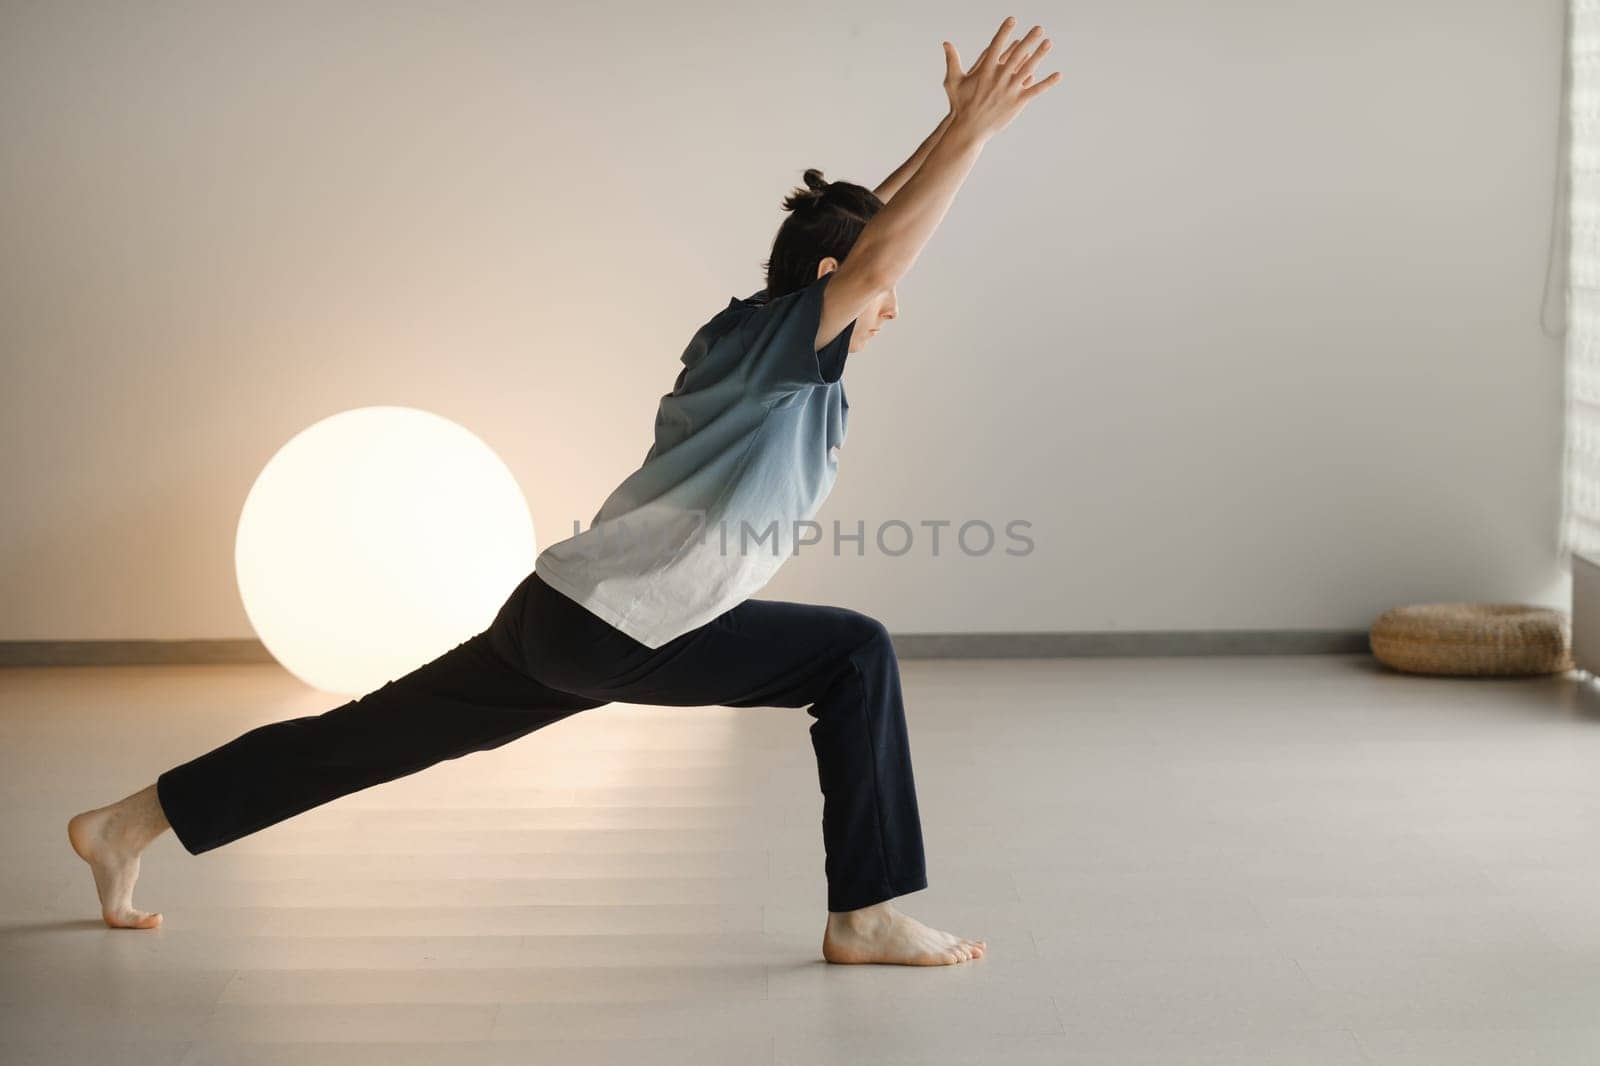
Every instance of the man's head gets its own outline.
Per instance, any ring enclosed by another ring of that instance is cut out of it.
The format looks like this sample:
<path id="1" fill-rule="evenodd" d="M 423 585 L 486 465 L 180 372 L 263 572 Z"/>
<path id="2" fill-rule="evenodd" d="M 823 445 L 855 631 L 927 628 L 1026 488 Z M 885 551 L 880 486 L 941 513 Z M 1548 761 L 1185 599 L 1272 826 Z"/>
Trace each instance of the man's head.
<path id="1" fill-rule="evenodd" d="M 771 255 L 764 265 L 768 298 L 774 298 L 805 287 L 841 264 L 873 215 L 883 208 L 883 202 L 871 190 L 851 182 L 825 182 L 821 171 L 814 168 L 804 171 L 805 188 L 796 190 L 785 198 L 783 208 L 792 213 L 784 220 L 773 243 Z M 848 351 L 858 352 L 887 320 L 898 315 L 897 295 L 892 288 L 858 315 Z"/>

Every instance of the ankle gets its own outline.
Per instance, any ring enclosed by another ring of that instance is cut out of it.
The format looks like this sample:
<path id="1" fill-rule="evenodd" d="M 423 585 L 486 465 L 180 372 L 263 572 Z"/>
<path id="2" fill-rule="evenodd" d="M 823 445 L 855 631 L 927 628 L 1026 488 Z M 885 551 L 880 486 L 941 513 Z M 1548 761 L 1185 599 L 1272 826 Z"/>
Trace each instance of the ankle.
<path id="1" fill-rule="evenodd" d="M 143 825 L 135 813 L 121 808 L 113 808 L 106 823 L 105 839 L 120 852 L 141 853 L 151 840 L 147 827 Z"/>
<path id="2" fill-rule="evenodd" d="M 849 911 L 837 912 L 829 912 L 828 919 L 830 926 L 857 934 L 869 934 L 882 929 L 892 921 L 894 911 L 887 900 L 879 903 Z"/>
<path id="3" fill-rule="evenodd" d="M 152 787 L 130 796 L 107 809 L 106 834 L 118 847 L 138 853 L 142 851 L 169 827 Z"/>

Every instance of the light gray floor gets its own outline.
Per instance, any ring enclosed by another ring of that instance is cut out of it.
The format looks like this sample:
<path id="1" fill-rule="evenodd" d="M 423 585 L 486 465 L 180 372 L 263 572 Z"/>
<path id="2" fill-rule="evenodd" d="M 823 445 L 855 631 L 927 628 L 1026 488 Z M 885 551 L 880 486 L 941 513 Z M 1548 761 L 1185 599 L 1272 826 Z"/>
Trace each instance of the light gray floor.
<path id="1" fill-rule="evenodd" d="M 0 670 L 0 779 L 8 837 L 0 870 L 0 1062 L 19 1063 L 952 1063 L 1279 1066 L 1600 1063 L 1600 698 L 1582 677 L 1462 682 L 1388 675 L 1361 655 L 1278 657 L 905 662 L 904 675 L 933 885 L 901 902 L 915 916 L 991 943 L 986 959 L 953 968 L 828 967 L 818 955 L 824 907 L 817 785 L 803 711 L 605 707 L 514 742 L 351 796 L 200 857 L 188 856 L 169 833 L 147 853 L 137 903 L 166 914 L 160 931 L 112 931 L 100 926 L 88 872 L 66 847 L 65 818 L 148 785 L 158 772 L 258 724 L 334 706 L 271 665 Z"/>

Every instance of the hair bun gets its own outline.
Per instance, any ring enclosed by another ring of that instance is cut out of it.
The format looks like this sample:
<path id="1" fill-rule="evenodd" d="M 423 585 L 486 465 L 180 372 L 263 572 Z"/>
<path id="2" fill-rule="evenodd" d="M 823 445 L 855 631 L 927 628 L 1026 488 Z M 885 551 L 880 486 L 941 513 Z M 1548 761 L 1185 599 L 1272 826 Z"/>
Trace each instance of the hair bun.
<path id="1" fill-rule="evenodd" d="M 824 179 L 821 170 L 814 168 L 809 168 L 804 172 L 803 179 L 813 195 L 807 199 L 811 207 L 820 204 L 825 197 L 832 184 Z"/>
<path id="2" fill-rule="evenodd" d="M 811 214 L 825 208 L 831 211 L 844 210 L 854 213 L 853 205 L 855 192 L 860 188 L 848 182 L 830 182 L 825 179 L 821 170 L 817 168 L 807 168 L 803 174 L 803 184 L 793 189 L 786 197 L 783 203 L 783 210 Z"/>

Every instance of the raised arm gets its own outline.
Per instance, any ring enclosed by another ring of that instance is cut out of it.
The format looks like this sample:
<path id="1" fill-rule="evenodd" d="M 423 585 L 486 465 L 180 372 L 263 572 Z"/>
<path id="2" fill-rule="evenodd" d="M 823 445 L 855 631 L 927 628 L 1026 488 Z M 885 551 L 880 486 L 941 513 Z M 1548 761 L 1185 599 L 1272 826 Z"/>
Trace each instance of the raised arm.
<path id="1" fill-rule="evenodd" d="M 891 288 L 909 271 L 947 212 L 988 139 L 1005 128 L 1029 102 L 1061 78 L 1059 71 L 1035 83 L 1031 73 L 1051 44 L 1037 25 L 1024 38 L 1002 46 L 1015 20 L 1008 16 L 970 69 L 962 74 L 954 45 L 946 43 L 948 89 L 951 100 L 951 115 L 946 129 L 905 184 L 867 224 L 824 291 L 816 347 L 821 349 L 859 315 L 875 297 Z"/>
<path id="2" fill-rule="evenodd" d="M 886 204 L 898 192 L 923 164 L 934 146 L 939 142 L 953 119 L 953 112 L 947 111 L 937 126 L 921 143 L 913 154 L 872 191 Z"/>

